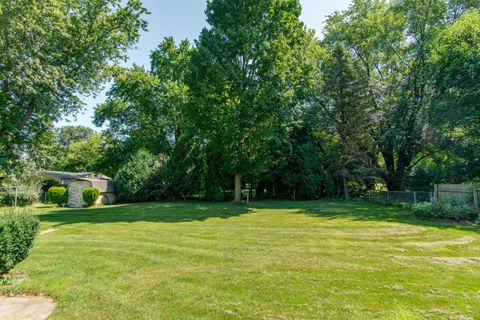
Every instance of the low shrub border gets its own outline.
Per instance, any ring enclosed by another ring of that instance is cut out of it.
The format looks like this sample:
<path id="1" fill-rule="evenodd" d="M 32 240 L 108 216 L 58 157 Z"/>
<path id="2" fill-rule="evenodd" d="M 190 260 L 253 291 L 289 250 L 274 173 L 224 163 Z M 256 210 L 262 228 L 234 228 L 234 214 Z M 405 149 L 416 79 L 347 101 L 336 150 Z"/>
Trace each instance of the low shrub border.
<path id="1" fill-rule="evenodd" d="M 5 212 L 0 214 L 0 275 L 4 274 L 11 270 L 15 265 L 22 261 L 27 257 L 39 230 L 39 220 L 26 209 L 10 209 Z"/>
<path id="2" fill-rule="evenodd" d="M 480 222 L 479 211 L 469 206 L 465 205 L 457 205 L 451 202 L 446 202 L 436 201 L 431 203 L 424 203 L 418 204 L 413 206 L 414 215 L 419 218 L 428 219 L 445 219 L 454 221 L 458 222 L 465 221 L 475 222 Z"/>
<path id="3" fill-rule="evenodd" d="M 85 188 L 82 193 L 83 200 L 86 204 L 87 202 L 87 206 L 93 206 L 99 197 L 100 195 L 99 189 L 95 188 Z"/>

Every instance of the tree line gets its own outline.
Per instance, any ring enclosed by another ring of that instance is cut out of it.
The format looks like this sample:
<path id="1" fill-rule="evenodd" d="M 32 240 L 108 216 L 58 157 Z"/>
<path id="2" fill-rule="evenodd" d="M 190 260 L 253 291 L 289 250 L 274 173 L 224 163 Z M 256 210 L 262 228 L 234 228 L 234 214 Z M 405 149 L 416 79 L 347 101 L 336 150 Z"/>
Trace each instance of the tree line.
<path id="1" fill-rule="evenodd" d="M 391 191 L 431 189 L 434 183 L 476 181 L 480 176 L 479 121 L 480 107 L 480 0 L 354 0 L 347 9 L 327 17 L 322 36 L 318 37 L 300 21 L 301 7 L 299 0 L 214 0 L 207 3 L 206 17 L 208 24 L 193 43 L 186 40 L 176 43 L 173 38 L 165 38 L 150 55 L 150 69 L 138 66 L 126 68 L 114 63 L 125 57 L 126 48 L 134 43 L 146 25 L 142 17 L 147 12 L 138 1 L 68 1 L 72 7 L 59 24 L 67 24 L 61 34 L 54 33 L 62 26 L 32 25 L 32 34 L 39 33 L 40 41 L 24 42 L 23 29 L 1 37 L 2 61 L 16 61 L 12 64 L 0 63 L 1 85 L 0 148 L 4 165 L 14 171 L 15 163 L 27 160 L 42 168 L 69 170 L 94 170 L 116 177 L 120 195 L 126 202 L 199 196 L 209 200 L 241 199 L 241 188 L 247 181 L 254 186 L 257 198 L 312 199 L 337 196 L 348 197 L 384 185 Z M 52 124 L 63 115 L 82 107 L 77 95 L 92 92 L 106 78 L 112 82 L 105 103 L 96 107 L 94 123 L 105 130 L 100 134 L 81 128 L 52 129 Z M 47 5 L 41 1 L 20 1 L 14 10 L 1 5 L 2 29 L 13 25 L 10 10 L 19 14 L 33 6 L 49 15 L 65 1 L 57 0 Z M 82 50 L 73 45 L 83 33 L 91 36 L 81 38 Z M 33 62 L 22 61 L 23 69 L 14 64 L 30 55 Z"/>

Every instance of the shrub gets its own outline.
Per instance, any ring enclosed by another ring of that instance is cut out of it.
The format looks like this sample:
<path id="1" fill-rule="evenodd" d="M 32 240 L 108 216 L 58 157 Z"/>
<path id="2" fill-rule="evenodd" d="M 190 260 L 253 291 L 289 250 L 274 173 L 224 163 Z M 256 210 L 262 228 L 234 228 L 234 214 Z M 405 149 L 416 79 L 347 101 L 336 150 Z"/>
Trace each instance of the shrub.
<path id="1" fill-rule="evenodd" d="M 133 155 L 127 161 L 119 170 L 115 176 L 114 180 L 116 185 L 117 195 L 120 201 L 129 202 L 140 202 L 152 200 L 152 194 L 149 189 L 149 181 L 154 171 L 156 159 L 154 155 L 147 151 L 143 150 L 139 150 Z"/>
<path id="2" fill-rule="evenodd" d="M 95 204 L 100 195 L 99 189 L 95 188 L 85 188 L 82 193 L 83 200 L 86 204 L 87 202 L 87 206 L 91 206 Z"/>
<path id="3" fill-rule="evenodd" d="M 414 215 L 420 218 L 433 219 L 445 219 L 457 221 L 475 221 L 479 217 L 479 212 L 471 207 L 466 205 L 457 205 L 451 202 L 445 202 L 438 201 L 431 203 L 424 203 L 418 204 L 413 206 Z"/>
<path id="4" fill-rule="evenodd" d="M 16 264 L 24 260 L 28 255 L 39 229 L 39 220 L 28 211 L 24 209 L 18 210 L 11 209 L 0 215 L 0 275 L 5 273 L 12 269 Z"/>
<path id="5" fill-rule="evenodd" d="M 19 187 L 17 190 L 17 206 L 24 206 L 31 205 L 39 201 L 39 192 L 36 188 L 32 187 Z M 15 192 L 12 188 L 8 192 L 4 193 L 0 200 L 3 205 L 10 206 L 14 205 L 15 197 Z"/>
<path id="6" fill-rule="evenodd" d="M 48 191 L 48 197 L 50 202 L 57 204 L 57 205 L 62 207 L 67 205 L 68 201 L 68 189 L 64 187 L 51 187 Z"/>

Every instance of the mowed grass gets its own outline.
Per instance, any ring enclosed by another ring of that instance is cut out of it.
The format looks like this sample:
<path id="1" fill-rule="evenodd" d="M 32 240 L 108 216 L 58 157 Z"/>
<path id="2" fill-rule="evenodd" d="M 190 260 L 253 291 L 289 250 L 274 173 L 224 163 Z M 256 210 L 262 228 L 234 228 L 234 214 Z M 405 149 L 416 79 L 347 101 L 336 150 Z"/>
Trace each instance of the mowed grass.
<path id="1" fill-rule="evenodd" d="M 0 286 L 2 294 L 31 294 L 52 296 L 58 304 L 50 319 L 348 319 L 480 319 L 480 233 L 478 228 L 412 220 L 409 211 L 360 202 L 256 202 L 250 206 L 227 203 L 157 203 L 117 206 L 79 210 L 67 209 L 38 209 L 44 230 L 54 227 L 57 231 L 39 236 L 30 257 L 15 268 L 16 281 L 8 286 Z"/>

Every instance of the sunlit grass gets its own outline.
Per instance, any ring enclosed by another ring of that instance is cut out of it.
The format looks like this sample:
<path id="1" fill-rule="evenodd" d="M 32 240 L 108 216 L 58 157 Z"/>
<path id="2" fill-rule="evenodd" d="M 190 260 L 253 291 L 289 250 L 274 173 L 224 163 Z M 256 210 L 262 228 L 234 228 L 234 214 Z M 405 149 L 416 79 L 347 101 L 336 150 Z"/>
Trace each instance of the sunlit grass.
<path id="1" fill-rule="evenodd" d="M 117 206 L 79 210 L 46 208 L 39 209 L 43 229 L 51 232 L 40 236 L 30 257 L 13 270 L 23 278 L 0 289 L 5 294 L 37 294 L 52 296 L 58 303 L 52 319 L 466 319 L 480 315 L 480 238 L 479 229 L 412 220 L 408 211 L 364 203 L 324 202 L 272 202 L 257 202 L 251 206 L 231 204 L 189 203 L 161 203 Z"/>

